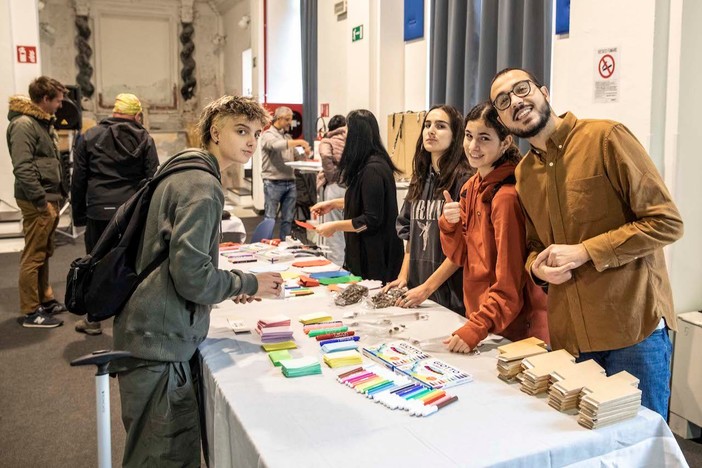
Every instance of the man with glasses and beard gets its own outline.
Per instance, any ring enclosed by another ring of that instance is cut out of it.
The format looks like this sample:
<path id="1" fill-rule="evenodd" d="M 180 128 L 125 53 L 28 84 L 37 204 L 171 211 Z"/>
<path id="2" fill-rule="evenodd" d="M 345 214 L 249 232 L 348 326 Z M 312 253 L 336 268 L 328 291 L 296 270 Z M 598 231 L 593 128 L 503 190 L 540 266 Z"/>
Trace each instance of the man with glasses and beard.
<path id="1" fill-rule="evenodd" d="M 528 139 L 531 149 L 516 169 L 516 188 L 525 211 L 528 255 L 526 267 L 535 282 L 547 288 L 550 337 L 553 349 L 566 349 L 581 361 L 595 359 L 610 375 L 625 370 L 637 377 L 642 394 L 642 404 L 666 418 L 669 396 L 671 346 L 666 327 L 676 327 L 671 290 L 662 247 L 679 239 L 684 232 L 681 217 L 655 166 L 642 146 L 624 125 L 610 120 L 579 120 L 570 111 L 558 117 L 551 108 L 549 91 L 530 73 L 521 69 L 504 69 L 492 81 L 490 98 L 503 124 L 516 136 Z"/>

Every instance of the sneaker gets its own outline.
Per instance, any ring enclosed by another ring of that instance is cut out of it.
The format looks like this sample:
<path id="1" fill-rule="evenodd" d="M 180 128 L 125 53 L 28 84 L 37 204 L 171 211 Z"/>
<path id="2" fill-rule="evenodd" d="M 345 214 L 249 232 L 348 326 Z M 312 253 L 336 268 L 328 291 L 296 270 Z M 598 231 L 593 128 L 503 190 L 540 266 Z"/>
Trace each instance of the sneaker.
<path id="1" fill-rule="evenodd" d="M 51 315 L 55 315 L 67 311 L 67 309 L 64 304 L 61 303 L 54 299 L 43 303 L 42 304 L 43 309 L 44 307 L 45 312 Z"/>
<path id="2" fill-rule="evenodd" d="M 52 316 L 45 311 L 40 305 L 33 313 L 25 316 L 22 323 L 22 327 L 33 328 L 54 328 L 63 324 L 63 321 Z"/>
<path id="3" fill-rule="evenodd" d="M 91 322 L 86 319 L 80 319 L 75 325 L 75 331 L 85 333 L 89 335 L 98 335 L 102 333 L 101 326 L 99 322 Z"/>

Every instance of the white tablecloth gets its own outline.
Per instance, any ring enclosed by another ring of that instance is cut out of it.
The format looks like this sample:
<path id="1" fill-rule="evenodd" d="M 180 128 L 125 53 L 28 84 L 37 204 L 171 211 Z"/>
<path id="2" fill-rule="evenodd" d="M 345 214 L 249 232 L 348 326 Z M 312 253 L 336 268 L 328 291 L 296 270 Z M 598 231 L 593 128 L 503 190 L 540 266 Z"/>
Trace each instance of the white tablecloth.
<path id="1" fill-rule="evenodd" d="M 520 391 L 518 385 L 504 383 L 496 377 L 496 343 L 486 343 L 480 355 L 459 355 L 431 350 L 431 354 L 472 374 L 475 381 L 447 390 L 460 400 L 427 418 L 410 417 L 406 412 L 386 409 L 337 382 L 334 377 L 349 368 L 328 369 L 322 362 L 323 375 L 287 379 L 261 349 L 258 334 L 235 335 L 228 326 L 227 317 L 242 319 L 253 329 L 259 318 L 284 313 L 293 319 L 294 337 L 300 348 L 291 351 L 294 357 L 321 355 L 317 341 L 306 336 L 296 318 L 305 313 L 328 311 L 338 318 L 346 310 L 365 310 L 362 305 L 338 308 L 323 291 L 314 295 L 243 305 L 224 303 L 213 309 L 209 336 L 202 345 L 206 422 L 210 461 L 212 467 L 335 467 L 381 466 L 385 467 L 482 466 L 556 467 L 647 466 L 687 466 L 681 451 L 664 419 L 643 407 L 636 418 L 597 430 L 588 430 L 577 424 L 576 416 L 563 414 L 549 407 L 545 398 L 532 397 Z M 429 321 L 394 320 L 407 326 L 400 336 L 422 340 L 450 334 L 464 319 L 436 305 L 427 305 L 419 310 L 429 312 Z M 367 336 L 362 336 L 361 345 L 393 340 Z M 389 308 L 395 313 L 403 309 Z"/>

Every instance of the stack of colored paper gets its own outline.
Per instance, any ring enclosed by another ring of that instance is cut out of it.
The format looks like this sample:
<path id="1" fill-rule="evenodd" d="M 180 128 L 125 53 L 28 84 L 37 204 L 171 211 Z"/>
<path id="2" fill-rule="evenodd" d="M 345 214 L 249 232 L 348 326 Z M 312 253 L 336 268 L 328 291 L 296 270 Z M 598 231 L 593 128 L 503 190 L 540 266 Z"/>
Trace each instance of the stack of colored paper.
<path id="1" fill-rule="evenodd" d="M 350 350 L 358 350 L 358 345 L 356 341 L 350 340 L 352 341 L 342 341 L 324 344 L 320 347 L 323 353 L 331 353 Z"/>
<path id="2" fill-rule="evenodd" d="M 333 317 L 329 313 L 321 312 L 312 313 L 303 315 L 299 317 L 299 321 L 305 325 L 331 321 Z"/>
<path id="3" fill-rule="evenodd" d="M 291 322 L 290 318 L 284 315 L 280 314 L 279 315 L 262 318 L 258 320 L 257 327 L 259 329 L 269 327 L 273 327 L 290 326 Z"/>
<path id="4" fill-rule="evenodd" d="M 520 376 L 521 385 L 520 390 L 531 395 L 537 395 L 548 391 L 550 383 L 550 376 L 551 372 L 574 365 L 576 359 L 564 349 L 532 356 L 523 359 L 521 365 L 524 370 Z"/>
<path id="5" fill-rule="evenodd" d="M 352 275 L 347 275 L 345 276 L 341 276 L 330 278 L 320 278 L 319 281 L 321 285 L 327 285 L 349 283 L 356 283 L 362 280 L 362 278 L 358 276 Z"/>
<path id="6" fill-rule="evenodd" d="M 279 327 L 273 327 L 257 328 L 257 332 L 261 335 L 261 341 L 264 343 L 277 343 L 291 340 L 293 335 L 292 327 L 286 326 Z"/>
<path id="7" fill-rule="evenodd" d="M 270 359 L 277 368 L 281 365 L 280 362 L 282 360 L 289 360 L 293 358 L 290 353 L 287 349 L 283 350 L 272 351 L 268 353 Z"/>
<path id="8" fill-rule="evenodd" d="M 316 329 L 308 331 L 308 335 L 310 338 L 322 335 L 333 334 L 340 333 L 348 331 L 348 326 L 337 326 L 339 327 L 321 328 Z"/>
<path id="9" fill-rule="evenodd" d="M 259 334 L 263 343 L 272 343 L 287 342 L 291 340 L 293 335 L 292 329 L 290 326 L 290 318 L 284 315 L 278 315 L 274 316 L 263 318 L 258 321 L 256 330 Z"/>
<path id="10" fill-rule="evenodd" d="M 577 408 L 581 391 L 584 386 L 597 379 L 606 377 L 605 370 L 593 360 L 588 360 L 570 366 L 553 371 L 550 376 L 551 382 L 551 386 L 549 390 L 549 405 L 554 408 L 563 412 L 572 410 Z"/>
<path id="11" fill-rule="evenodd" d="M 321 374 L 321 367 L 319 362 L 316 358 L 310 357 L 304 357 L 300 358 L 283 360 L 279 361 L 283 375 L 287 377 L 297 377 L 317 374 Z"/>
<path id="12" fill-rule="evenodd" d="M 522 370 L 521 359 L 531 356 L 547 352 L 547 345 L 542 340 L 532 337 L 526 339 L 498 347 L 499 353 L 497 367 L 499 378 L 508 382 L 513 380 Z"/>
<path id="13" fill-rule="evenodd" d="M 316 323 L 303 326 L 303 331 L 305 334 L 309 334 L 309 332 L 313 330 L 320 329 L 335 328 L 343 326 L 343 322 L 339 320 L 335 321 Z"/>
<path id="14" fill-rule="evenodd" d="M 294 349 L 298 347 L 294 341 L 290 340 L 291 341 L 285 341 L 274 343 L 266 343 L 262 344 L 262 348 L 267 352 L 288 349 Z"/>
<path id="15" fill-rule="evenodd" d="M 333 368 L 338 367 L 353 365 L 360 365 L 362 362 L 362 356 L 358 351 L 354 350 L 347 350 L 345 351 L 341 351 L 324 354 L 323 360 L 328 366 Z"/>

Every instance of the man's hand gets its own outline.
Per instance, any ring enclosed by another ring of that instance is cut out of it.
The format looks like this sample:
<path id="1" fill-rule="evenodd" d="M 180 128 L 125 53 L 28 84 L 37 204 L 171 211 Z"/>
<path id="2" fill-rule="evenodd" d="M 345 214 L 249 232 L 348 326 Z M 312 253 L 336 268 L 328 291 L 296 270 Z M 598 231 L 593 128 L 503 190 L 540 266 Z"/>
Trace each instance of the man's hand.
<path id="1" fill-rule="evenodd" d="M 299 147 L 303 148 L 304 151 L 306 156 L 309 156 L 311 153 L 310 146 L 308 142 L 306 140 L 302 139 L 296 139 L 294 140 L 289 140 L 289 142 L 288 146 L 291 147 Z"/>
<path id="2" fill-rule="evenodd" d="M 332 221 L 333 222 L 328 222 L 320 224 L 316 228 L 316 232 L 323 237 L 328 238 L 338 231 L 336 222 Z"/>
<path id="3" fill-rule="evenodd" d="M 242 295 L 235 296 L 230 299 L 235 303 L 239 304 L 243 304 L 250 303 L 254 301 L 261 301 L 261 298 L 257 296 L 251 296 L 244 294 L 240 294 Z"/>
<path id="4" fill-rule="evenodd" d="M 406 280 L 401 278 L 397 278 L 397 279 L 391 282 L 386 284 L 382 289 L 382 292 L 387 293 L 390 289 L 395 288 L 399 288 L 399 289 L 403 288 L 407 286 L 407 282 Z"/>
<path id="5" fill-rule="evenodd" d="M 443 343 L 446 344 L 449 351 L 459 353 L 463 353 L 468 354 L 471 350 L 467 343 L 466 343 L 457 335 L 452 335 L 451 337 L 444 340 Z"/>
<path id="6" fill-rule="evenodd" d="M 454 202 L 450 194 L 447 190 L 443 190 L 443 195 L 445 199 L 445 203 L 443 209 L 443 214 L 445 218 L 449 223 L 454 224 L 460 222 L 460 205 L 458 202 Z"/>
<path id="7" fill-rule="evenodd" d="M 549 267 L 543 262 L 539 263 L 538 265 L 536 261 L 531 266 L 532 273 L 538 278 L 550 284 L 559 285 L 564 283 L 572 278 L 572 272 L 571 270 L 575 268 L 575 264 L 573 263 L 566 264 L 558 267 Z"/>
<path id="8" fill-rule="evenodd" d="M 255 275 L 258 282 L 258 289 L 256 293 L 256 296 L 272 298 L 276 298 L 280 297 L 284 282 L 279 272 L 263 272 Z"/>
<path id="9" fill-rule="evenodd" d="M 559 267 L 568 264 L 574 265 L 571 269 L 577 268 L 591 259 L 583 244 L 570 245 L 560 244 L 552 244 L 538 254 L 534 263 L 538 266 L 542 263 L 549 267 Z"/>
<path id="10" fill-rule="evenodd" d="M 395 305 L 404 308 L 410 308 L 417 307 L 423 303 L 431 294 L 431 292 L 428 287 L 423 284 L 411 289 L 404 294 L 397 301 Z"/>

